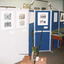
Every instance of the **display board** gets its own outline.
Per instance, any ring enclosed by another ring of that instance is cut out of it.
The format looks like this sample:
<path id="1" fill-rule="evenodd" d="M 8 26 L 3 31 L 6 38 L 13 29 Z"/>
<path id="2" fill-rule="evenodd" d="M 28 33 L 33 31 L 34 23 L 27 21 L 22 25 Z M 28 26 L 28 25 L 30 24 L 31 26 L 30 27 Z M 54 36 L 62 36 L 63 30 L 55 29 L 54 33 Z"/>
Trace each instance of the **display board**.
<path id="1" fill-rule="evenodd" d="M 34 44 L 34 36 L 32 35 L 32 31 L 34 31 L 34 26 L 35 18 L 35 14 L 33 10 L 29 10 L 29 17 L 30 15 L 29 20 L 30 18 L 29 25 L 29 54 L 32 54 L 32 41 Z M 33 37 L 33 42 L 32 40 Z"/>
<path id="2" fill-rule="evenodd" d="M 29 10 L 28 9 L 24 9 L 12 8 L 6 8 L 4 9 L 0 9 L 0 64 L 15 64 L 17 62 L 22 61 L 22 59 L 23 59 L 25 55 L 21 55 L 24 54 L 29 54 L 29 18 L 28 20 L 29 16 Z M 17 19 L 18 21 L 16 21 Z M 19 20 L 18 19 L 19 17 Z M 19 26 L 20 25 L 22 26 Z"/>
<path id="3" fill-rule="evenodd" d="M 43 28 L 42 40 L 41 41 L 40 50 L 38 50 L 42 52 L 43 51 L 51 51 L 52 47 L 52 39 L 51 34 L 53 30 L 58 30 L 58 27 L 59 23 L 58 25 L 59 21 L 59 11 L 50 10 L 46 11 L 48 10 L 44 11 L 35 11 L 35 23 L 34 28 L 35 32 L 34 30 L 35 34 L 34 40 L 35 38 L 34 42 L 36 47 L 37 46 L 38 47 L 40 41 L 40 37 L 42 28 Z M 54 48 L 57 48 L 58 42 L 59 41 L 54 41 L 57 43 L 54 44 Z"/>
<path id="4" fill-rule="evenodd" d="M 59 28 L 59 11 L 52 11 L 52 27 L 51 32 L 55 30 L 58 30 Z M 58 40 L 54 40 L 55 44 L 54 43 L 54 48 L 57 48 L 58 46 Z M 51 39 L 51 50 L 52 48 L 52 37 Z M 57 33 L 58 33 L 58 32 L 57 31 Z"/>
<path id="5" fill-rule="evenodd" d="M 37 15 L 35 18 L 35 22 L 36 20 L 35 25 L 35 30 L 37 31 L 41 31 L 41 30 L 43 26 L 43 30 L 50 30 L 50 20 L 49 22 L 50 18 L 50 11 L 37 11 L 36 10 L 35 15 Z M 41 22 L 41 20 L 42 20 L 42 21 Z"/>
<path id="6" fill-rule="evenodd" d="M 55 30 L 59 29 L 58 28 L 59 22 L 59 11 L 52 11 L 52 31 Z"/>
<path id="7" fill-rule="evenodd" d="M 48 13 L 47 12 L 43 13 L 45 12 L 40 13 L 42 12 L 38 13 L 38 25 L 48 25 Z"/>
<path id="8" fill-rule="evenodd" d="M 35 28 L 34 26 L 35 32 L 34 30 L 35 34 L 35 38 L 34 36 L 35 41 L 33 42 L 35 42 L 35 46 L 37 46 L 38 48 L 39 45 L 41 33 L 42 28 L 43 28 L 42 39 L 41 38 L 41 43 L 39 51 L 49 51 L 50 49 L 49 50 L 50 44 L 49 46 L 50 42 L 50 11 L 35 11 Z"/>

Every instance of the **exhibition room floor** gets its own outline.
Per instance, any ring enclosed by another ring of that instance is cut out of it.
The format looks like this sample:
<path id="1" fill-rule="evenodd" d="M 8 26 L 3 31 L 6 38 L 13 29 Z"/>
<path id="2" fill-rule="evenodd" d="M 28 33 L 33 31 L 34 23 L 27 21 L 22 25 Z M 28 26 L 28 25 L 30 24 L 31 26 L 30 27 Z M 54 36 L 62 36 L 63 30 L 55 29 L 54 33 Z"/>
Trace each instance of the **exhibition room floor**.
<path id="1" fill-rule="evenodd" d="M 47 52 L 40 53 L 39 56 L 46 57 L 47 57 L 47 64 L 64 64 L 64 46 L 63 45 L 62 50 L 61 54 L 59 48 L 54 49 L 53 53 L 49 52 L 45 53 Z"/>
<path id="2" fill-rule="evenodd" d="M 47 64 L 64 64 L 64 45 L 62 46 L 62 50 L 61 54 L 59 48 L 54 49 L 53 53 L 49 52 L 41 52 L 40 51 L 39 56 L 43 57 L 47 57 Z M 15 64 L 20 64 L 20 62 L 19 62 Z"/>

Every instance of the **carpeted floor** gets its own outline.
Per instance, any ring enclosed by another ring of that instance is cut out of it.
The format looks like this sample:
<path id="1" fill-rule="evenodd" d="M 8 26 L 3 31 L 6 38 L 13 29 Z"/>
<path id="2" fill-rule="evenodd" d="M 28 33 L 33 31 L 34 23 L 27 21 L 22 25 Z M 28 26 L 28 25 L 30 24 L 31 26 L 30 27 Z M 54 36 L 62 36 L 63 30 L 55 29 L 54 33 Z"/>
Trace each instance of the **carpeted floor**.
<path id="1" fill-rule="evenodd" d="M 64 64 L 64 46 L 62 46 L 62 52 L 60 54 L 60 49 L 58 48 L 54 49 L 53 53 L 51 52 L 41 52 L 40 51 L 39 56 L 43 57 L 47 57 L 47 64 Z M 19 62 L 15 64 L 20 64 L 20 62 Z"/>

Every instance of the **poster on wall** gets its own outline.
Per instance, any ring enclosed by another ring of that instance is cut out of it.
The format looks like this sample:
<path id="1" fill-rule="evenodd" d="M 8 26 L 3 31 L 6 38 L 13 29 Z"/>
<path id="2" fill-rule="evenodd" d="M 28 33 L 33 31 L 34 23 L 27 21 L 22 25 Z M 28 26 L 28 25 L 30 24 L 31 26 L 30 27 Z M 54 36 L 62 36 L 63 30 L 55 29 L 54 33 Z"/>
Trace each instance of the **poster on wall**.
<path id="1" fill-rule="evenodd" d="M 48 13 L 47 12 L 43 13 L 45 12 L 39 12 L 38 15 L 38 25 L 48 25 Z"/>
<path id="2" fill-rule="evenodd" d="M 64 13 L 61 13 L 61 22 L 64 22 Z"/>
<path id="3" fill-rule="evenodd" d="M 17 12 L 17 16 L 16 14 L 17 18 L 16 19 L 17 21 L 17 27 L 20 28 L 26 27 L 26 13 L 24 12 Z"/>
<path id="4" fill-rule="evenodd" d="M 57 13 L 54 13 L 54 22 L 57 22 Z"/>
<path id="5" fill-rule="evenodd" d="M 1 11 L 1 28 L 4 29 L 12 29 L 14 25 L 14 13 L 10 11 L 6 10 L 5 11 Z"/>

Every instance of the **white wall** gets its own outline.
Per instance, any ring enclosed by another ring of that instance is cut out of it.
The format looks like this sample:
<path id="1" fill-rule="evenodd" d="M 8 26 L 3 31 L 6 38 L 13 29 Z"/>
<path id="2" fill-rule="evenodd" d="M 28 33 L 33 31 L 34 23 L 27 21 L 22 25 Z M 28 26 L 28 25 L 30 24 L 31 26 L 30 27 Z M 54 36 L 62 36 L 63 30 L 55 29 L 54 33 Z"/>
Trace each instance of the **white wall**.
<path id="1" fill-rule="evenodd" d="M 23 3 L 30 4 L 32 0 L 0 0 L 0 6 L 14 6 L 18 8 L 22 8 L 23 7 Z M 41 7 L 39 8 L 43 7 L 47 7 L 47 3 L 45 3 L 38 1 L 34 1 L 34 5 L 32 7 L 33 9 L 35 5 L 35 7 Z"/>
<path id="2" fill-rule="evenodd" d="M 23 3 L 30 4 L 32 0 L 0 0 L 0 6 L 14 6 L 18 8 L 22 8 L 23 7 Z M 59 10 L 63 10 L 63 0 L 50 0 L 48 1 L 52 2 L 52 6 Z M 32 9 L 34 9 L 34 7 L 40 7 L 40 9 L 43 7 L 47 7 L 45 8 L 49 10 L 48 5 L 48 3 L 46 2 L 38 1 L 34 1 L 34 4 L 32 5 Z"/>
<path id="3" fill-rule="evenodd" d="M 62 11 L 63 9 L 63 0 L 50 0 L 52 6 L 58 10 Z M 48 9 L 49 9 L 49 8 L 48 7 Z"/>
<path id="4" fill-rule="evenodd" d="M 14 6 L 22 8 L 24 2 L 25 3 L 30 3 L 30 0 L 0 0 L 0 5 L 2 5 L 7 6 L 5 5 L 10 6 Z"/>

